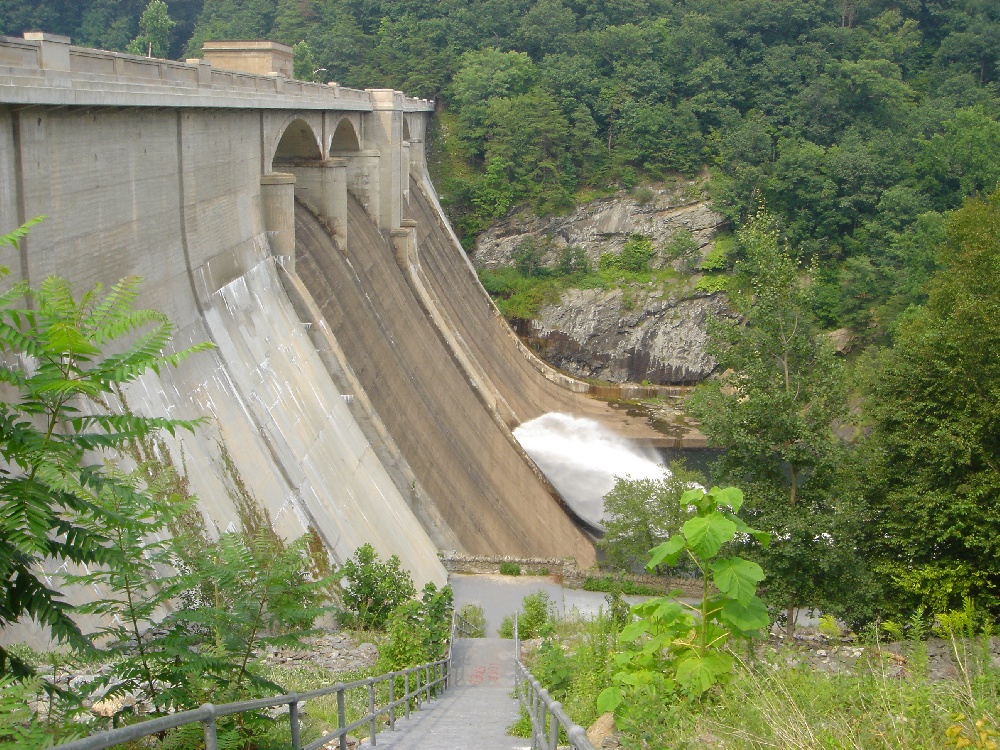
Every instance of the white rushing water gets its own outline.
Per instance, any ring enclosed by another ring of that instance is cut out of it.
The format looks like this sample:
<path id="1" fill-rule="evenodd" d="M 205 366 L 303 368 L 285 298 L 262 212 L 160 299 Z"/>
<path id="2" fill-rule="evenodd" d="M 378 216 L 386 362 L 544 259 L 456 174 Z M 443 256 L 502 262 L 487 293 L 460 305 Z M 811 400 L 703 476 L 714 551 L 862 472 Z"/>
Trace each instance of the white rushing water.
<path id="1" fill-rule="evenodd" d="M 629 477 L 633 479 L 659 478 L 670 473 L 653 449 L 643 449 L 618 436 L 594 420 L 579 418 L 560 413 L 548 413 L 516 428 L 513 433 L 524 449 L 577 514 L 591 523 L 602 527 L 604 495 L 614 487 L 617 477 Z"/>

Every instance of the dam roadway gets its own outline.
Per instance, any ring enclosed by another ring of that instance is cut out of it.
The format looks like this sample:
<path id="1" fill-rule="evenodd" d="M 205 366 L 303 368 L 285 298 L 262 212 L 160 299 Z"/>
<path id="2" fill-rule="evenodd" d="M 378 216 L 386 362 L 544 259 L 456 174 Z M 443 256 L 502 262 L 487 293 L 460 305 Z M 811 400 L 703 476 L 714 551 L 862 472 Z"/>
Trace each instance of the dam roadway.
<path id="1" fill-rule="evenodd" d="M 630 437 L 663 443 L 648 426 L 587 395 L 590 386 L 549 369 L 523 346 L 496 312 L 441 211 L 424 162 L 424 135 L 434 104 L 385 89 L 356 90 L 298 82 L 283 74 L 282 45 L 255 42 L 242 63 L 172 62 L 75 47 L 65 37 L 28 33 L 23 40 L 0 36 L 0 231 L 8 231 L 34 216 L 47 216 L 18 250 L 3 247 L 1 260 L 14 279 L 38 284 L 50 273 L 67 277 L 79 292 L 135 274 L 145 279 L 138 304 L 161 310 L 175 323 L 177 348 L 208 340 L 216 349 L 134 384 L 125 395 L 136 412 L 211 419 L 198 433 L 169 439 L 166 458 L 187 476 L 208 527 L 222 531 L 240 526 L 235 488 L 246 487 L 284 537 L 313 532 L 334 564 L 368 541 L 384 556 L 397 553 L 418 583 L 446 581 L 438 550 L 574 558 L 584 567 L 595 560 L 592 543 L 511 435 L 511 428 L 551 410 L 591 417 Z"/>

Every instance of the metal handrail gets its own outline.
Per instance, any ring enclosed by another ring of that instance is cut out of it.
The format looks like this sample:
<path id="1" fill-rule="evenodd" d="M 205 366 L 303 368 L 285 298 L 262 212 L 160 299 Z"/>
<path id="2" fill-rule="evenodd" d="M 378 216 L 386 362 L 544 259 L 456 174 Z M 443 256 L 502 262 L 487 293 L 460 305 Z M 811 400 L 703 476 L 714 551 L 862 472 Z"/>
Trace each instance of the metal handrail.
<path id="1" fill-rule="evenodd" d="M 347 750 L 347 734 L 359 727 L 369 723 L 371 746 L 377 745 L 378 717 L 387 714 L 390 730 L 395 730 L 396 707 L 405 706 L 405 717 L 409 717 L 412 700 L 419 706 L 422 696 L 428 701 L 448 687 L 452 672 L 452 650 L 456 629 L 455 618 L 453 614 L 447 657 L 439 660 L 357 681 L 341 683 L 311 691 L 219 705 L 207 703 L 196 709 L 157 718 L 96 734 L 56 746 L 60 750 L 103 750 L 131 741 L 194 723 L 202 723 L 206 750 L 218 750 L 216 718 L 283 705 L 288 705 L 292 750 L 315 750 L 339 737 L 340 750 Z M 299 707 L 304 701 L 337 693 L 338 728 L 305 746 L 301 745 Z M 346 723 L 346 691 L 367 686 L 368 698 L 368 713 L 350 724 Z M 382 707 L 375 706 L 375 685 L 388 681 L 388 702 Z M 404 679 L 404 694 L 397 698 L 395 694 L 395 680 L 400 677 Z M 411 691 L 411 674 L 414 678 Z"/>
<path id="2" fill-rule="evenodd" d="M 571 748 L 575 750 L 596 750 L 587 737 L 585 728 L 575 723 L 565 712 L 560 702 L 553 700 L 548 692 L 521 662 L 517 614 L 514 617 L 513 635 L 515 654 L 515 691 L 521 706 L 528 714 L 532 729 L 532 750 L 557 750 L 560 724 L 565 731 Z"/>
<path id="3" fill-rule="evenodd" d="M 454 612 L 454 616 L 455 634 L 462 637 L 473 638 L 475 637 L 476 627 L 456 610 Z"/>

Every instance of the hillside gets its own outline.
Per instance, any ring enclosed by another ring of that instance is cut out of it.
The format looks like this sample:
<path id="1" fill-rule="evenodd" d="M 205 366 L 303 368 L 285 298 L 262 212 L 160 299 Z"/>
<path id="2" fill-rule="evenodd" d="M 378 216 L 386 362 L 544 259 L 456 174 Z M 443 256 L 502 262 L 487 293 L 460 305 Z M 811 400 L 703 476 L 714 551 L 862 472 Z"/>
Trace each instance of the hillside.
<path id="1" fill-rule="evenodd" d="M 3 0 L 0 4 L 0 32 L 13 35 L 32 27 L 69 35 L 79 44 L 122 50 L 135 37 L 164 38 L 171 57 L 197 55 L 204 38 L 269 38 L 297 46 L 298 75 L 357 86 L 392 86 L 414 95 L 438 97 L 439 129 L 431 150 L 436 163 L 435 181 L 456 227 L 469 241 L 520 202 L 529 202 L 543 213 L 567 211 L 590 190 L 625 187 L 672 172 L 692 174 L 710 164 L 713 207 L 738 227 L 763 205 L 776 217 L 797 258 L 818 263 L 817 315 L 827 328 L 849 326 L 872 337 L 889 329 L 903 308 L 922 299 L 921 285 L 934 269 L 932 248 L 942 237 L 942 216 L 967 197 L 994 188 L 1000 176 L 1000 128 L 996 86 L 1000 75 L 1000 6 L 980 0 L 927 0 L 919 2 L 658 0 L 591 3 L 580 0 L 474 0 L 470 2 L 307 0 L 170 0 L 165 4 L 176 25 L 139 27 L 144 0 Z"/>

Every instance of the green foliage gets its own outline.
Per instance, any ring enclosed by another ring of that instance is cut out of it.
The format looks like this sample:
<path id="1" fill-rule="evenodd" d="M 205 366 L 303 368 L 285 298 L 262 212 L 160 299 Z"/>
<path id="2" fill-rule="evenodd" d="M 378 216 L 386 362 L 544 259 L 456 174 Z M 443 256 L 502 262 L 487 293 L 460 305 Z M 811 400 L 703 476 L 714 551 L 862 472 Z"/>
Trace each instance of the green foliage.
<path id="1" fill-rule="evenodd" d="M 583 590 L 601 592 L 645 596 L 652 596 L 661 593 L 650 586 L 635 582 L 626 578 L 587 576 L 582 585 Z"/>
<path id="2" fill-rule="evenodd" d="M 305 40 L 301 40 L 293 46 L 293 54 L 294 76 L 297 80 L 317 82 L 321 80 L 320 74 L 326 72 L 319 64 L 309 45 Z"/>
<path id="3" fill-rule="evenodd" d="M 519 637 L 523 640 L 539 637 L 546 626 L 551 625 L 555 615 L 555 606 L 548 594 L 542 590 L 524 596 L 517 620 Z M 498 632 L 500 638 L 513 638 L 513 615 L 504 618 Z"/>
<path id="4" fill-rule="evenodd" d="M 679 230 L 668 240 L 663 249 L 663 254 L 668 260 L 676 262 L 682 270 L 690 272 L 697 266 L 700 259 L 700 246 L 689 230 Z"/>
<path id="5" fill-rule="evenodd" d="M 383 563 L 372 546 L 367 543 L 357 549 L 352 557 L 338 571 L 337 576 L 347 582 L 342 585 L 342 604 L 345 609 L 341 612 L 340 619 L 342 625 L 369 630 L 377 630 L 383 628 L 391 612 L 398 606 L 413 598 L 416 593 L 410 574 L 402 568 L 399 558 L 394 555 Z"/>
<path id="6" fill-rule="evenodd" d="M 401 604 L 394 608 L 388 618 L 386 629 L 389 638 L 379 651 L 378 672 L 394 671 L 427 662 L 427 643 L 429 639 L 427 625 L 422 616 L 422 607 L 420 602 L 415 599 Z"/>
<path id="7" fill-rule="evenodd" d="M 500 563 L 499 572 L 501 575 L 520 576 L 522 571 L 520 565 L 514 562 L 508 561 L 504 561 Z"/>
<path id="8" fill-rule="evenodd" d="M 468 637 L 479 638 L 484 637 L 485 633 L 485 614 L 481 606 L 473 604 L 465 604 L 458 610 L 458 614 L 471 626 L 472 632 Z"/>
<path id="9" fill-rule="evenodd" d="M 765 578 L 760 565 L 736 556 L 718 556 L 722 547 L 736 538 L 737 533 L 754 539 L 763 546 L 769 545 L 769 535 L 748 526 L 737 514 L 743 504 L 743 494 L 738 488 L 713 488 L 708 492 L 698 489 L 687 490 L 679 500 L 680 505 L 696 507 L 696 513 L 667 541 L 653 549 L 647 567 L 651 570 L 664 563 L 674 566 L 682 554 L 688 557 L 702 574 L 703 596 L 699 605 L 689 605 L 674 596 L 657 597 L 632 607 L 632 611 L 638 618 L 622 629 L 621 641 L 633 644 L 614 658 L 621 671 L 614 675 L 615 684 L 602 691 L 597 701 L 599 711 L 617 710 L 627 715 L 631 706 L 640 703 L 643 695 L 665 703 L 674 694 L 697 699 L 715 685 L 728 679 L 734 668 L 734 659 L 724 646 L 732 637 L 751 638 L 770 623 L 766 607 L 756 594 L 757 584 Z M 710 594 L 709 580 L 718 591 Z"/>
<path id="10" fill-rule="evenodd" d="M 720 235 L 715 238 L 713 246 L 700 265 L 700 269 L 705 272 L 725 271 L 729 268 L 731 263 L 730 259 L 735 249 L 735 244 L 733 238 L 729 235 Z"/>
<path id="11" fill-rule="evenodd" d="M 745 553 L 762 565 L 768 577 L 765 597 L 772 606 L 784 608 L 789 631 L 793 628 L 795 608 L 812 605 L 832 612 L 860 588 L 857 580 L 848 584 L 848 571 L 855 571 L 856 560 L 850 539 L 853 532 L 851 508 L 840 496 L 842 446 L 832 430 L 833 421 L 845 415 L 846 383 L 843 368 L 825 337 L 819 335 L 811 310 L 812 291 L 805 273 L 780 244 L 779 237 L 765 214 L 748 223 L 737 235 L 743 257 L 735 266 L 736 275 L 730 297 L 742 320 L 719 320 L 709 325 L 710 348 L 725 376 L 699 385 L 689 405 L 711 445 L 726 449 L 716 468 L 718 478 L 745 483 L 748 516 L 755 525 L 772 533 L 774 541 L 768 550 L 752 549 Z"/>
<path id="12" fill-rule="evenodd" d="M 38 677 L 33 677 L 20 679 L 11 675 L 0 675 L 0 744 L 13 748 L 42 748 L 51 747 L 56 739 L 61 742 L 67 742 L 83 735 L 81 731 L 63 731 L 55 739 L 51 734 L 51 727 L 44 725 L 30 707 L 30 703 L 43 692 L 43 680 Z"/>
<path id="13" fill-rule="evenodd" d="M 109 542 L 115 521 L 103 503 L 108 496 L 133 497 L 139 505 L 145 503 L 129 480 L 86 461 L 88 456 L 114 456 L 133 442 L 162 430 L 193 429 L 196 422 L 114 413 L 114 405 L 122 404 L 121 389 L 145 373 L 176 364 L 205 345 L 166 355 L 173 327 L 160 312 L 133 309 L 139 279 L 124 279 L 102 297 L 98 288 L 76 300 L 68 283 L 52 276 L 36 290 L 18 283 L 0 297 L 0 343 L 7 358 L 0 375 L 17 399 L 0 403 L 0 452 L 9 468 L 0 479 L 0 628 L 26 616 L 33 618 L 57 638 L 83 650 L 89 645 L 70 616 L 70 608 L 40 574 L 42 559 L 118 568 L 131 563 Z M 14 244 L 24 236 L 25 227 L 0 239 L 0 244 Z M 23 672 L 26 666 L 15 658 L 9 661 L 15 671 Z M 9 655 L 0 647 L 0 666 Z M 103 355 L 104 348 L 115 349 L 115 354 Z M 19 306 L 28 298 L 31 307 Z"/>
<path id="14" fill-rule="evenodd" d="M 727 291 L 729 289 L 730 277 L 719 274 L 712 274 L 701 277 L 696 283 L 695 287 L 697 291 L 707 294 L 714 294 Z"/>
<path id="15" fill-rule="evenodd" d="M 682 465 L 675 465 L 671 472 L 658 479 L 642 479 L 618 478 L 615 487 L 604 498 L 604 535 L 597 545 L 605 554 L 605 564 L 612 568 L 628 572 L 638 571 L 648 558 L 648 551 L 677 533 L 692 511 L 678 503 L 681 495 L 702 478 L 697 473 L 688 471 Z M 657 574 L 665 574 L 667 570 L 657 569 Z"/>
<path id="16" fill-rule="evenodd" d="M 619 271 L 630 273 L 640 273 L 647 270 L 649 261 L 656 256 L 656 252 L 649 238 L 639 235 L 633 235 L 625 243 L 622 248 L 617 254 L 609 252 L 602 253 L 599 260 L 599 266 L 602 270 Z"/>
<path id="17" fill-rule="evenodd" d="M 818 627 L 821 634 L 833 638 L 840 638 L 843 634 L 843 630 L 837 622 L 835 617 L 829 614 L 825 614 L 820 617 Z"/>
<path id="18" fill-rule="evenodd" d="M 411 600 L 398 605 L 389 616 L 386 629 L 388 637 L 386 642 L 379 650 L 378 671 L 383 672 L 394 671 L 443 658 L 447 652 L 450 633 L 453 596 L 450 585 L 438 590 L 432 582 L 424 586 L 421 600 Z"/>
<path id="19" fill-rule="evenodd" d="M 126 50 L 129 54 L 163 58 L 167 57 L 169 49 L 169 38 L 171 29 L 177 24 L 169 17 L 167 4 L 162 0 L 151 0 L 139 20 L 140 35 L 128 43 Z"/>
<path id="20" fill-rule="evenodd" d="M 908 314 L 898 327 L 893 348 L 876 353 L 864 375 L 865 407 L 872 428 L 861 461 L 868 515 L 863 543 L 874 564 L 891 578 L 884 595 L 889 613 L 902 614 L 921 606 L 934 613 L 958 608 L 967 596 L 995 616 L 1000 611 L 997 510 L 1000 499 L 1000 474 L 997 469 L 997 405 L 1000 401 L 1000 361 L 997 357 L 1000 323 L 1000 297 L 993 279 L 1000 264 L 1000 191 L 987 198 L 970 200 L 947 220 L 947 241 L 940 247 L 939 268 L 931 281 L 927 305 Z"/>

